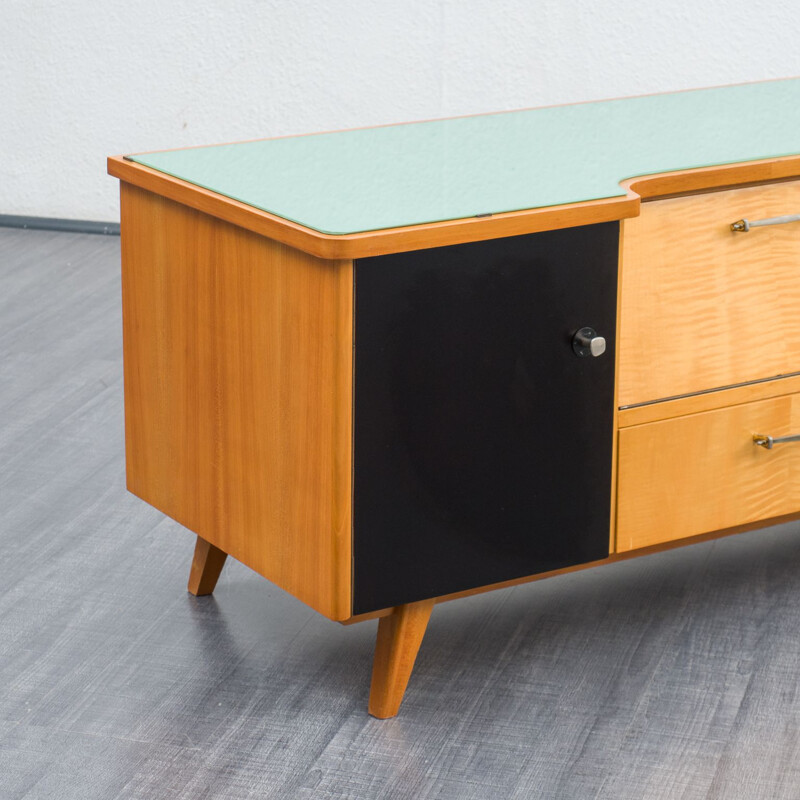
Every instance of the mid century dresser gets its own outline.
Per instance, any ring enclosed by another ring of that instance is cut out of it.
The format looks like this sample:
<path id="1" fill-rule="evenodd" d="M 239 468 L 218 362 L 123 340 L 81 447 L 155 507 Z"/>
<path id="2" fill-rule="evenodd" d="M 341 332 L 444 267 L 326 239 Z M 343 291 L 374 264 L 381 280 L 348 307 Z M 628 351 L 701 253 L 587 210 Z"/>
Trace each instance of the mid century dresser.
<path id="1" fill-rule="evenodd" d="M 210 594 L 229 554 L 336 622 L 379 619 L 369 711 L 381 719 L 397 713 L 432 609 L 436 602 L 798 517 L 800 505 L 800 79 L 384 127 L 109 158 L 108 171 L 121 180 L 121 209 L 127 476 L 129 490 L 198 534 L 188 591 Z"/>

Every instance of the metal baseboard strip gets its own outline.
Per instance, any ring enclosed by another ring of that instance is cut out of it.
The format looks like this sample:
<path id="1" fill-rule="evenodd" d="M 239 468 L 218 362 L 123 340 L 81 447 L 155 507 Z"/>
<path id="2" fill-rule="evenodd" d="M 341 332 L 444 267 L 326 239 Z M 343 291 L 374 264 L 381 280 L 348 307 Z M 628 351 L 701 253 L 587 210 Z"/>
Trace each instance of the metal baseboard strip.
<path id="1" fill-rule="evenodd" d="M 120 223 L 45 217 L 18 215 L 0 214 L 0 227 L 6 227 L 41 230 L 112 235 L 120 235 Z"/>

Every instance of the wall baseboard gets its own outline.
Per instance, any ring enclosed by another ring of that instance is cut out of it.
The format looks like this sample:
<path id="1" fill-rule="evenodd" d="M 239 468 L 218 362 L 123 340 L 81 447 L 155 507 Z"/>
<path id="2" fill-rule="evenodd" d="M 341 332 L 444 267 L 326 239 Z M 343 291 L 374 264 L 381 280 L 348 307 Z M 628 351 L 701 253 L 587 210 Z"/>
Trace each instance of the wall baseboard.
<path id="1" fill-rule="evenodd" d="M 43 217 L 19 215 L 0 214 L 0 227 L 6 227 L 69 232 L 114 235 L 120 235 L 120 223 Z"/>

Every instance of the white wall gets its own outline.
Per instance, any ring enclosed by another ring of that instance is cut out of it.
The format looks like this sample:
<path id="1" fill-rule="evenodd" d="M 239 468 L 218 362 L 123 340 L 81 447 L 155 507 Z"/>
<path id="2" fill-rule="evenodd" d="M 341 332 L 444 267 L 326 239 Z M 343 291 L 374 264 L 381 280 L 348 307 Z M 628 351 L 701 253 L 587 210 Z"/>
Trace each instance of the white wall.
<path id="1" fill-rule="evenodd" d="M 795 0 L 714 0 L 708 1 L 598 0 L 431 0 L 327 2 L 307 0 L 0 0 L 0 213 L 106 220 L 118 219 L 117 182 L 105 174 L 105 155 L 447 116 L 800 75 L 800 17 Z"/>

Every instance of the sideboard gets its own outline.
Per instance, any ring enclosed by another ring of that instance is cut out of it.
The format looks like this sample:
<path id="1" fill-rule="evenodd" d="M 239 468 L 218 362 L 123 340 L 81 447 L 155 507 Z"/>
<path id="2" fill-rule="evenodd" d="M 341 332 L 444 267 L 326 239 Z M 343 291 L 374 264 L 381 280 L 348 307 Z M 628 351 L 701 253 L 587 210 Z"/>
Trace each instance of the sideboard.
<path id="1" fill-rule="evenodd" d="M 108 172 L 120 179 L 127 484 L 130 491 L 198 534 L 188 591 L 211 594 L 228 554 L 331 619 L 346 624 L 379 618 L 369 711 L 382 719 L 397 714 L 433 607 L 438 602 L 800 517 L 800 80 L 790 80 L 110 158 Z"/>

